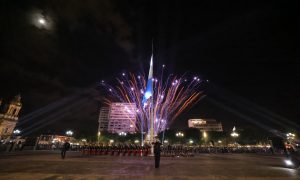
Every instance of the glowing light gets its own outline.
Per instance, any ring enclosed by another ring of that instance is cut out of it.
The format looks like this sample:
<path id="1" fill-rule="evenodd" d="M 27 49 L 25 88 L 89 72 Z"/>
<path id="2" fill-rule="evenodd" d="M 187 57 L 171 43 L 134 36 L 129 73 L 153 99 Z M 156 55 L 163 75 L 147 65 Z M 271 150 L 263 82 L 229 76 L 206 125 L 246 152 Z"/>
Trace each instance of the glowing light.
<path id="1" fill-rule="evenodd" d="M 231 135 L 233 137 L 238 137 L 240 135 L 238 133 L 234 132 L 232 132 Z"/>
<path id="2" fill-rule="evenodd" d="M 294 139 L 296 135 L 293 133 L 287 133 L 286 135 L 288 140 L 293 140 Z"/>
<path id="3" fill-rule="evenodd" d="M 135 140 L 134 143 L 138 144 L 139 142 L 139 140 Z"/>
<path id="4" fill-rule="evenodd" d="M 39 18 L 38 21 L 40 24 L 45 25 L 46 23 L 45 19 L 43 18 Z"/>
<path id="5" fill-rule="evenodd" d="M 231 136 L 235 138 L 239 136 L 239 135 L 240 134 L 236 133 L 236 129 L 234 125 L 231 135 Z"/>
<path id="6" fill-rule="evenodd" d="M 66 130 L 66 135 L 71 136 L 73 135 L 73 131 L 69 130 L 67 132 Z"/>
<path id="7" fill-rule="evenodd" d="M 184 133 L 180 132 L 177 132 L 176 135 L 176 137 L 184 137 Z"/>
<path id="8" fill-rule="evenodd" d="M 128 134 L 125 132 L 121 132 L 120 131 L 119 136 L 126 136 Z"/>
<path id="9" fill-rule="evenodd" d="M 203 135 L 204 136 L 202 137 L 207 138 L 207 134 L 204 130 Z"/>
<path id="10" fill-rule="evenodd" d="M 22 132 L 18 129 L 17 129 L 13 131 L 13 134 L 17 134 L 16 135 L 21 133 Z"/>
<path id="11" fill-rule="evenodd" d="M 292 161 L 290 160 L 284 160 L 285 164 L 288 166 L 293 166 L 294 165 Z"/>

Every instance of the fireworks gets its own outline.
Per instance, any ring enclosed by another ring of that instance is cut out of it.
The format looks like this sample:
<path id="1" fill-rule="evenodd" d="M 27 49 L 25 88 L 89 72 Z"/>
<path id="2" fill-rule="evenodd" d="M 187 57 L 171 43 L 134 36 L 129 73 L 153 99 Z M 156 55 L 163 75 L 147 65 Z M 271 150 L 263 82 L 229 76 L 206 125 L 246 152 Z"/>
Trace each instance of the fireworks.
<path id="1" fill-rule="evenodd" d="M 131 73 L 123 73 L 118 77 L 116 78 L 116 82 L 106 83 L 105 81 L 101 81 L 100 85 L 107 90 L 108 94 L 104 100 L 107 105 L 113 102 L 133 103 L 136 107 L 136 131 L 143 132 L 149 133 L 150 127 L 150 122 L 151 108 L 153 108 L 154 124 L 154 134 L 156 135 L 167 128 L 172 122 L 178 116 L 185 110 L 193 105 L 200 100 L 203 95 L 199 89 L 203 81 L 198 76 L 190 77 L 185 75 L 181 76 L 170 75 L 163 77 L 165 65 L 163 66 L 159 77 L 152 77 L 153 89 L 153 94 L 146 94 L 147 77 L 143 75 L 138 75 Z M 143 101 L 144 97 L 146 97 L 147 101 Z M 152 95 L 152 99 L 148 97 Z"/>

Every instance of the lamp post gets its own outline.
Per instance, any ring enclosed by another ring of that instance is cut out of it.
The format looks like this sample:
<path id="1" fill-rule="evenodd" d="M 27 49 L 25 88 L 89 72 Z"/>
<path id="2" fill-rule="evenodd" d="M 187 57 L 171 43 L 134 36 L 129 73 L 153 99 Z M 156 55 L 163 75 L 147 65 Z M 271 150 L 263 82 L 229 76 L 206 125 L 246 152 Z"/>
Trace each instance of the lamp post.
<path id="1" fill-rule="evenodd" d="M 16 136 L 20 134 L 21 132 L 21 130 L 17 129 L 16 128 L 13 132 L 14 135 Z"/>
<path id="2" fill-rule="evenodd" d="M 292 144 L 293 140 L 294 140 L 296 135 L 293 133 L 287 133 L 286 136 L 287 142 L 290 144 Z"/>
<path id="3" fill-rule="evenodd" d="M 69 130 L 67 132 L 66 130 L 66 135 L 71 137 L 73 135 L 73 131 Z"/>
<path id="4" fill-rule="evenodd" d="M 120 132 L 119 135 L 121 137 L 123 137 L 127 136 L 127 133 L 125 132 Z"/>
<path id="5" fill-rule="evenodd" d="M 207 140 L 208 136 L 205 130 L 203 133 L 203 136 L 205 147 L 207 146 Z"/>
<path id="6" fill-rule="evenodd" d="M 177 132 L 176 135 L 176 137 L 180 138 L 180 139 L 184 137 L 184 133 L 182 132 Z M 181 139 L 180 142 L 181 144 Z"/>
<path id="7" fill-rule="evenodd" d="M 236 144 L 236 138 L 240 136 L 239 135 L 236 131 L 236 129 L 234 125 L 231 135 L 231 137 L 233 137 L 235 141 L 234 144 Z"/>
<path id="8" fill-rule="evenodd" d="M 113 138 L 112 140 L 111 138 L 109 141 L 109 146 L 111 146 L 114 142 Z"/>
<path id="9" fill-rule="evenodd" d="M 97 142 L 99 146 L 100 141 L 100 137 L 101 133 L 102 132 L 98 131 L 97 136 Z"/>
<path id="10" fill-rule="evenodd" d="M 286 134 L 287 140 L 294 140 L 296 135 L 293 133 L 288 133 Z"/>
<path id="11" fill-rule="evenodd" d="M 15 140 L 17 136 L 21 133 L 21 130 L 17 129 L 16 128 L 13 132 L 13 140 Z"/>

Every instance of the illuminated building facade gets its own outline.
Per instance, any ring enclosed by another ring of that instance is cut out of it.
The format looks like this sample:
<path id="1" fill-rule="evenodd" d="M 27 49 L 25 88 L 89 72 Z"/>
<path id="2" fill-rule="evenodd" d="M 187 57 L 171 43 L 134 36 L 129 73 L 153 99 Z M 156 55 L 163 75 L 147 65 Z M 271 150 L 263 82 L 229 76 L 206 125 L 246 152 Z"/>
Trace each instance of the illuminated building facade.
<path id="1" fill-rule="evenodd" d="M 19 113 L 22 107 L 21 100 L 21 96 L 19 95 L 17 95 L 7 104 L 2 107 L 2 100 L 0 100 L 0 107 L 2 111 L 0 113 L 0 139 L 6 139 L 11 137 L 13 133 L 15 127 L 18 121 Z"/>
<path id="2" fill-rule="evenodd" d="M 110 108 L 109 106 L 108 121 L 108 126 L 107 131 L 111 133 L 119 133 L 123 132 L 134 133 L 136 130 L 136 105 L 133 103 L 111 103 Z"/>
<path id="3" fill-rule="evenodd" d="M 188 123 L 189 128 L 196 128 L 201 130 L 199 131 L 212 131 L 221 132 L 223 131 L 222 124 L 221 122 L 218 122 L 214 119 L 190 119 L 189 118 Z"/>
<path id="4" fill-rule="evenodd" d="M 98 132 L 101 131 L 106 131 L 108 130 L 109 116 L 108 118 L 109 112 L 109 107 L 102 107 L 100 110 L 99 119 L 98 123 L 99 122 Z"/>

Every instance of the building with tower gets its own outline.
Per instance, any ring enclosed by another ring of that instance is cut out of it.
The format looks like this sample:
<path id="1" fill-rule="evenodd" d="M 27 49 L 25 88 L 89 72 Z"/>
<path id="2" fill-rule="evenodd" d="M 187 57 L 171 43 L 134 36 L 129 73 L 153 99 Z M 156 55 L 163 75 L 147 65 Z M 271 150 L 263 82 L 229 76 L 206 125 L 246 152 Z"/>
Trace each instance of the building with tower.
<path id="1" fill-rule="evenodd" d="M 14 129 L 18 121 L 19 115 L 19 113 L 22 107 L 21 98 L 21 97 L 22 96 L 18 95 L 14 97 L 9 103 L 5 104 L 2 103 L 2 100 L 0 100 L 0 106 L 1 110 L 0 115 L 0 139 L 6 139 L 12 136 Z"/>

